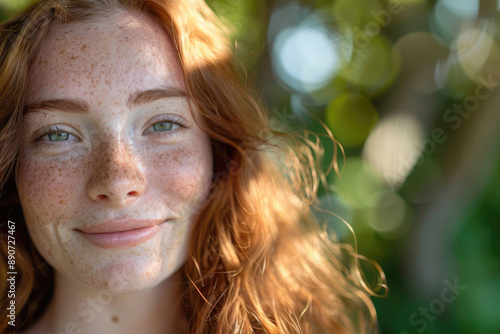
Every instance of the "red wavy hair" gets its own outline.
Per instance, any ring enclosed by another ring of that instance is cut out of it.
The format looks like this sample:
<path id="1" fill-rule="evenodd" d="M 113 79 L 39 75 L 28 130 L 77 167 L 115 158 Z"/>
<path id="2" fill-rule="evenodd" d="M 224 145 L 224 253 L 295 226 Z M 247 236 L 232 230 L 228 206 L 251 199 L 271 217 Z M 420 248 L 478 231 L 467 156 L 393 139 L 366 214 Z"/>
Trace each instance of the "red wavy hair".
<path id="1" fill-rule="evenodd" d="M 16 221 L 17 304 L 19 329 L 28 328 L 43 312 L 53 290 L 53 270 L 38 253 L 31 242 L 25 227 L 14 181 L 22 128 L 22 118 L 31 62 L 48 32 L 62 23 L 106 18 L 108 14 L 130 11 L 148 14 L 162 25 L 175 45 L 184 72 L 186 85 L 197 122 L 210 136 L 214 153 L 215 171 L 210 196 L 202 209 L 191 237 L 190 258 L 184 266 L 184 300 L 186 304 L 186 321 L 189 333 L 376 333 L 376 315 L 370 296 L 385 288 L 385 279 L 380 271 L 375 288 L 369 288 L 359 268 L 359 257 L 351 247 L 337 242 L 321 228 L 311 211 L 311 204 L 315 203 L 317 188 L 324 175 L 320 169 L 321 147 L 306 138 L 269 130 L 268 119 L 237 64 L 222 24 L 202 0 L 41 0 L 33 3 L 14 18 L 0 25 L 0 143 L 1 235 L 0 288 L 3 297 L 6 293 L 7 251 L 7 220 Z M 5 333 L 9 331 L 6 314 L 7 300 L 2 298 L 0 316 L 0 332 Z"/>

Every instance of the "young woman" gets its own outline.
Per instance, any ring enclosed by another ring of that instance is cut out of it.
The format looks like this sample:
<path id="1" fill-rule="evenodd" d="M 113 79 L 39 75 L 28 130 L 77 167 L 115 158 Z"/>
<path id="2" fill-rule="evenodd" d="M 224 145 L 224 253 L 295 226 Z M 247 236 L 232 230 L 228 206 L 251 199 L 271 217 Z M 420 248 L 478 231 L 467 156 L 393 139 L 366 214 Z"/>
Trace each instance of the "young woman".
<path id="1" fill-rule="evenodd" d="M 2 276 L 12 271 L 14 284 L 2 278 L 1 333 L 375 333 L 376 317 L 369 295 L 375 292 L 367 287 L 358 268 L 357 255 L 344 245 L 329 241 L 309 210 L 320 178 L 313 156 L 320 153 L 290 136 L 279 135 L 268 129 L 267 118 L 242 79 L 219 21 L 202 0 L 44 0 L 35 2 L 16 17 L 0 25 L 0 101 L 1 268 Z"/>

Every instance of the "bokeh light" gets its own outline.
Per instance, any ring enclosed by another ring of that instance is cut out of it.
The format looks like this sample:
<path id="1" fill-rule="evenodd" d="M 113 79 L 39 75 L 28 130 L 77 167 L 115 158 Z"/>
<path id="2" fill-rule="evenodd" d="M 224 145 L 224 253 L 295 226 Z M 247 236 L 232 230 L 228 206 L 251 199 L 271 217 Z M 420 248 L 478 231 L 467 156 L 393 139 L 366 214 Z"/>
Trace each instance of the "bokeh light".
<path id="1" fill-rule="evenodd" d="M 349 63 L 343 70 L 341 74 L 348 82 L 361 88 L 363 92 L 370 96 L 377 96 L 390 86 L 394 81 L 400 69 L 401 58 L 398 51 L 387 38 L 378 35 L 370 38 L 366 37 L 355 37 L 354 50 Z M 363 41 L 357 43 L 355 41 Z"/>
<path id="2" fill-rule="evenodd" d="M 338 97 L 331 101 L 327 108 L 325 117 L 326 123 L 331 130 L 336 139 L 345 147 L 358 147 L 362 145 L 379 119 L 377 111 L 369 99 L 359 94 L 346 93 Z"/>
<path id="3" fill-rule="evenodd" d="M 376 204 L 369 212 L 367 216 L 369 225 L 376 231 L 383 235 L 388 236 L 397 232 L 402 228 L 406 217 L 407 205 L 403 199 L 396 193 L 392 191 L 387 190 L 379 193 Z"/>
<path id="4" fill-rule="evenodd" d="M 364 161 L 371 166 L 376 173 L 392 189 L 396 189 L 400 188 L 417 162 L 422 152 L 422 143 L 425 137 L 423 128 L 416 117 L 409 113 L 398 112 L 388 116 L 380 120 L 376 127 L 372 131 L 364 147 L 363 154 Z"/>
<path id="5" fill-rule="evenodd" d="M 374 171 L 359 158 L 352 158 L 346 163 L 345 168 L 342 173 L 342 177 L 333 180 L 333 186 L 332 190 L 339 196 L 343 203 L 354 209 L 362 209 L 373 208 L 377 206 L 378 196 L 382 189 L 382 184 Z"/>
<path id="6" fill-rule="evenodd" d="M 454 49 L 459 62 L 464 72 L 468 75 L 471 80 L 476 80 L 483 70 L 490 71 L 498 71 L 500 68 L 499 60 L 500 54 L 500 49 L 494 38 L 494 26 L 489 21 L 480 21 L 475 25 L 470 24 L 463 26 L 457 36 Z"/>
<path id="7" fill-rule="evenodd" d="M 273 62 L 276 73 L 282 81 L 296 91 L 307 93 L 318 89 L 326 85 L 340 69 L 342 64 L 342 57 L 336 44 L 339 37 L 330 32 L 324 27 L 317 26 L 313 27 L 304 25 L 295 27 L 287 28 L 278 34 L 273 49 Z"/>
<path id="8" fill-rule="evenodd" d="M 444 42 L 451 43 L 456 35 L 459 31 L 463 23 L 478 16 L 479 8 L 479 0 L 439 0 L 435 6 L 432 14 L 429 18 L 429 29 L 433 34 Z"/>

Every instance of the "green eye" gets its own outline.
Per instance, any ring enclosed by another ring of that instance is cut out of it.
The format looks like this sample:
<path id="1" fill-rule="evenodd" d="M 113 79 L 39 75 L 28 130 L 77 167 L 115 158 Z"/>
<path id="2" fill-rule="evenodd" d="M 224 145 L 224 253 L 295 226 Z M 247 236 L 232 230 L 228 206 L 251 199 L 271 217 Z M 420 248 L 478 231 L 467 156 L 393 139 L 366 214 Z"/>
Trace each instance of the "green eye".
<path id="1" fill-rule="evenodd" d="M 174 124 L 171 122 L 160 122 L 162 123 L 157 123 L 153 125 L 154 132 L 155 131 L 168 131 L 172 130 Z"/>
<path id="2" fill-rule="evenodd" d="M 49 141 L 65 141 L 69 139 L 69 133 L 65 132 L 55 132 L 57 133 L 52 133 L 48 134 L 48 137 Z"/>
<path id="3" fill-rule="evenodd" d="M 175 115 L 164 114 L 154 118 L 149 121 L 149 127 L 144 131 L 143 135 L 151 134 L 155 133 L 161 137 L 165 137 L 173 135 L 179 133 L 180 128 L 187 128 L 186 121 L 181 116 Z"/>

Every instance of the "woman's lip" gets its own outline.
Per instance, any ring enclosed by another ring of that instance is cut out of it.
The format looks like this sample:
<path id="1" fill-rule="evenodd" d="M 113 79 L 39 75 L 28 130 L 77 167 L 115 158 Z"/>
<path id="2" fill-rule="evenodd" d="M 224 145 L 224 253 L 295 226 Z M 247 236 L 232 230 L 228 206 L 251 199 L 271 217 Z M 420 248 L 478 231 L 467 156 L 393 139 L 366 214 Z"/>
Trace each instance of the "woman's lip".
<path id="1" fill-rule="evenodd" d="M 131 230 L 155 226 L 160 224 L 166 220 L 160 219 L 114 219 L 116 220 L 105 221 L 89 226 L 77 228 L 76 230 L 84 233 L 91 234 L 110 233 L 123 232 Z"/>
<path id="2" fill-rule="evenodd" d="M 124 248 L 133 247 L 145 242 L 155 236 L 159 232 L 160 228 L 157 224 L 153 226 L 140 228 L 123 231 L 107 233 L 87 233 L 80 230 L 75 230 L 90 242 L 96 246 L 107 249 L 118 248 Z"/>

